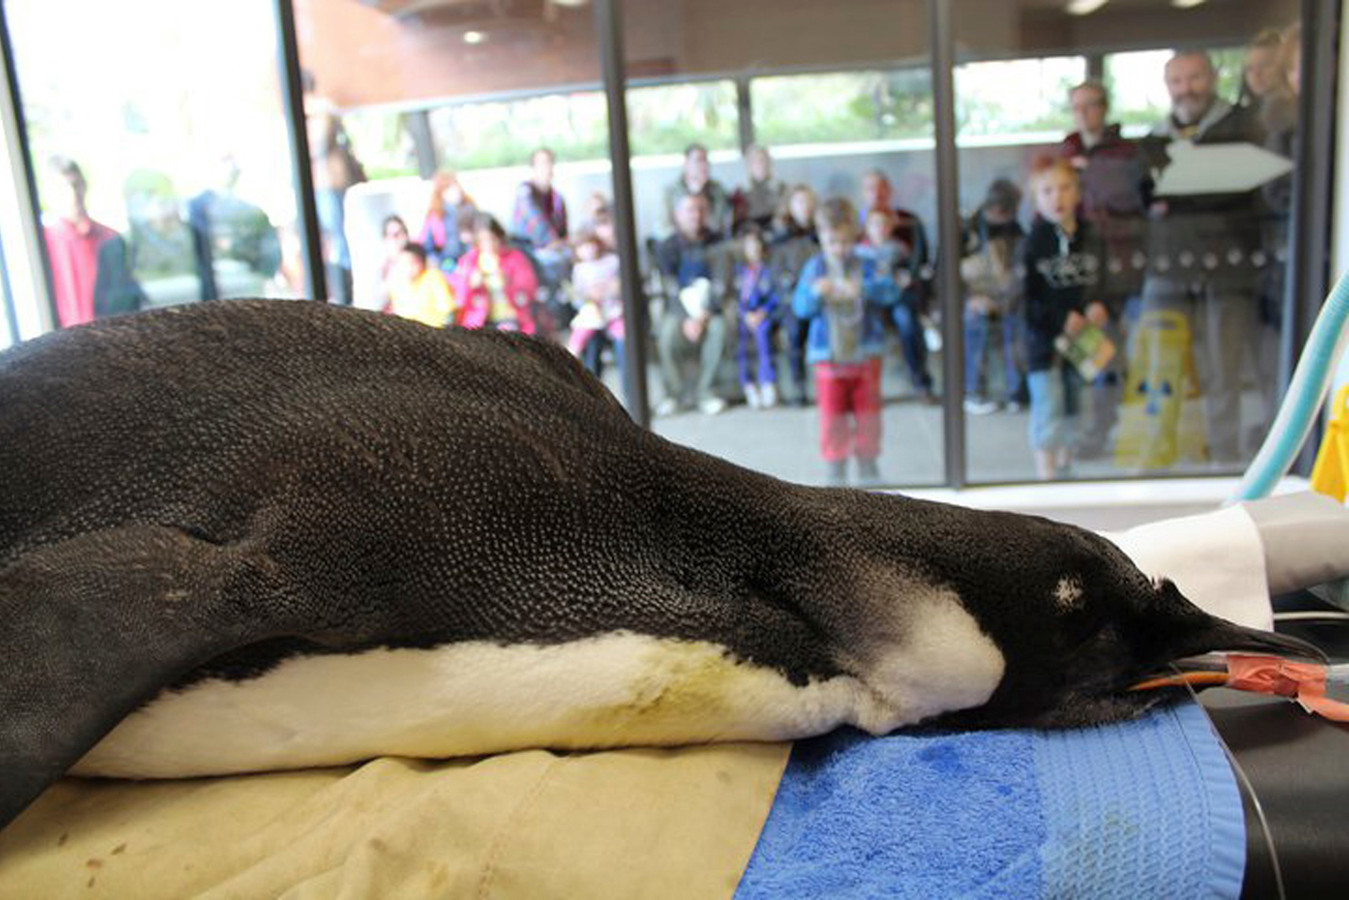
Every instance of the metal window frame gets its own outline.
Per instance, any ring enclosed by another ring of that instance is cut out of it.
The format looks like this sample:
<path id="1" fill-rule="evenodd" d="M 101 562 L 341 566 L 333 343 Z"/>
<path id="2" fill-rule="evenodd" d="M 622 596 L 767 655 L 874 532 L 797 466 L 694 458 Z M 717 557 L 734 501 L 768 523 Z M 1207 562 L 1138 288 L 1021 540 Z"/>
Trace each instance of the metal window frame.
<path id="1" fill-rule="evenodd" d="M 1311 332 L 1332 280 L 1336 121 L 1341 19 L 1341 4 L 1335 0 L 1302 0 L 1301 91 L 1298 100 L 1298 130 L 1293 182 L 1293 205 L 1290 215 L 1278 372 L 1278 397 L 1286 394 L 1299 354 Z M 1315 433 L 1316 439 L 1306 441 L 1292 471 L 1309 477 L 1324 426 L 1321 422 Z M 1336 72 L 1336 78 L 1316 78 L 1316 72 Z"/>
<path id="2" fill-rule="evenodd" d="M 291 150 L 292 177 L 298 193 L 298 222 L 301 226 L 299 235 L 306 265 L 305 281 L 308 298 L 325 303 L 328 297 L 326 264 L 323 255 L 312 166 L 312 154 L 309 146 L 294 9 L 292 0 L 275 0 L 274 7 L 277 24 L 278 50 L 280 58 L 281 92 Z"/>
<path id="3" fill-rule="evenodd" d="M 968 483 L 967 436 L 963 402 L 965 392 L 963 322 L 958 252 L 953 252 L 960 244 L 959 166 L 956 122 L 955 69 L 957 64 L 953 14 L 954 0 L 929 0 L 928 7 L 930 41 L 937 193 L 937 219 L 938 249 L 936 288 L 942 311 L 942 356 L 943 460 L 947 487 L 961 489 Z"/>
<path id="4" fill-rule="evenodd" d="M 32 305 L 37 317 L 36 327 L 44 332 L 58 326 L 50 261 L 40 219 L 40 205 L 26 118 L 23 108 L 8 13 L 4 4 L 0 2 L 0 54 L 3 58 L 4 94 L 0 120 L 10 164 L 8 177 L 12 179 L 17 197 L 18 229 L 26 245 L 25 262 L 29 269 L 29 277 L 23 287 L 32 292 Z M 16 341 L 36 336 L 23 328 L 14 305 L 15 296 L 11 294 L 4 300 L 12 338 Z"/>
<path id="5" fill-rule="evenodd" d="M 623 343 L 624 369 L 624 387 L 629 413 L 642 428 L 650 428 L 651 414 L 647 386 L 647 357 L 648 311 L 639 264 L 627 123 L 625 61 L 623 53 L 621 8 L 620 0 L 595 0 L 594 12 L 609 122 L 609 141 L 615 234 L 620 265 L 621 288 L 627 338 Z"/>

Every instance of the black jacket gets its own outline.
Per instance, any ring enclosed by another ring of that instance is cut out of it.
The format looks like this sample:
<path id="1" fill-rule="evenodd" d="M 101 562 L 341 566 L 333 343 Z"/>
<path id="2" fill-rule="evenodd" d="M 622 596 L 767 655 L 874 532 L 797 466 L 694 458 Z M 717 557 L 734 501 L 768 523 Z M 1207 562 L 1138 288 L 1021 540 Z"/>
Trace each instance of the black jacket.
<path id="1" fill-rule="evenodd" d="M 1086 307 L 1103 294 L 1105 270 L 1101 244 L 1089 223 L 1079 221 L 1076 232 L 1069 238 L 1054 224 L 1037 216 L 1022 246 L 1020 262 L 1024 272 L 1024 312 L 1027 328 L 1028 371 L 1046 370 L 1052 365 L 1055 353 L 1054 340 L 1062 331 L 1070 310 L 1085 314 Z"/>
<path id="2" fill-rule="evenodd" d="M 1160 274 L 1188 278 L 1203 272 L 1218 275 L 1249 273 L 1246 260 L 1260 245 L 1259 190 L 1237 192 L 1161 197 L 1165 204 L 1165 213 L 1154 215 L 1149 224 L 1149 269 Z M 1261 147 L 1265 136 L 1256 118 L 1248 108 L 1230 106 L 1222 101 L 1215 101 L 1215 106 L 1200 122 L 1199 131 L 1189 139 L 1197 146 L 1231 143 L 1248 143 Z M 1171 119 L 1154 131 L 1146 146 L 1153 159 L 1164 164 L 1165 146 L 1175 135 L 1178 125 Z M 1241 261 L 1236 265 L 1228 259 L 1232 250 L 1240 251 Z"/>

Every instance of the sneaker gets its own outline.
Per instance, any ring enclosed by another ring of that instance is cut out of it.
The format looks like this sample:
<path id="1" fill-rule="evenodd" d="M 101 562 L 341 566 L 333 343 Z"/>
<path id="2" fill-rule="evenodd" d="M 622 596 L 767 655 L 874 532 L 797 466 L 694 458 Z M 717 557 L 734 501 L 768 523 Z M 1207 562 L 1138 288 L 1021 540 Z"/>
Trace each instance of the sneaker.
<path id="1" fill-rule="evenodd" d="M 719 414 L 726 408 L 726 402 L 719 397 L 707 397 L 700 401 L 698 405 L 699 411 L 705 415 L 712 416 Z"/>
<path id="2" fill-rule="evenodd" d="M 760 385 L 759 389 L 762 408 L 771 408 L 776 406 L 778 402 L 778 396 L 775 384 L 771 383 Z"/>
<path id="3" fill-rule="evenodd" d="M 747 405 L 752 409 L 757 409 L 761 408 L 763 404 L 759 387 L 753 382 L 742 385 Z"/>
<path id="4" fill-rule="evenodd" d="M 987 415 L 997 411 L 998 404 L 990 400 L 984 400 L 974 397 L 966 397 L 963 403 L 964 410 L 967 414 L 978 416 Z"/>
<path id="5" fill-rule="evenodd" d="M 839 460 L 827 462 L 826 482 L 828 486 L 839 487 L 846 486 L 847 482 L 847 460 Z"/>
<path id="6" fill-rule="evenodd" d="M 920 320 L 923 330 L 924 342 L 929 353 L 934 354 L 939 353 L 942 349 L 942 335 L 939 326 L 930 318 L 926 316 L 921 316 Z"/>
<path id="7" fill-rule="evenodd" d="M 1019 401 L 1015 400 L 1011 400 L 1002 407 L 1004 411 L 1013 414 L 1022 412 L 1025 406 Z"/>
<path id="8" fill-rule="evenodd" d="M 657 417 L 665 417 L 670 416 L 678 411 L 678 403 L 673 397 L 666 397 L 657 403 L 654 409 L 654 415 Z"/>

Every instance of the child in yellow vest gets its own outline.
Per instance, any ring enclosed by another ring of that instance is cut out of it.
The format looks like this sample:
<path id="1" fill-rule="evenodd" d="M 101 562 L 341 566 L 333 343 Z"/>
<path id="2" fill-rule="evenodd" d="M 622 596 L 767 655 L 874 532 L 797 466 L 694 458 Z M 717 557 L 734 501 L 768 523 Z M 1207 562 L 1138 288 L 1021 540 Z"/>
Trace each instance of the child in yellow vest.
<path id="1" fill-rule="evenodd" d="M 390 281 L 391 312 L 396 315 L 436 327 L 452 324 L 458 305 L 449 283 L 440 270 L 429 266 L 426 251 L 421 245 L 410 242 L 404 246 L 399 258 L 399 275 Z"/>

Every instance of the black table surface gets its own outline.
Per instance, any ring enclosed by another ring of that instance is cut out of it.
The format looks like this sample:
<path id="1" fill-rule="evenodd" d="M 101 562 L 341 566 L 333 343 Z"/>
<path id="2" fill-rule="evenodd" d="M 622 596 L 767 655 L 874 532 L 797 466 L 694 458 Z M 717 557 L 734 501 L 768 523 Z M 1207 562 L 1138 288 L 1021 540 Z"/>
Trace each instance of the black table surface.
<path id="1" fill-rule="evenodd" d="M 1205 690 L 1200 698 L 1217 729 L 1246 774 L 1268 822 L 1268 837 L 1255 811 L 1255 805 L 1246 786 L 1238 779 L 1246 815 L 1247 864 L 1242 896 L 1253 898 L 1278 897 L 1269 844 L 1276 854 L 1287 898 L 1349 898 L 1349 727 L 1310 714 L 1288 700 L 1222 689 Z M 1349 621 L 1280 622 L 1277 630 L 1310 640 L 1327 652 L 1333 662 L 1349 662 Z M 1336 609 L 1305 593 L 1275 599 L 1275 611 L 1332 611 Z"/>

